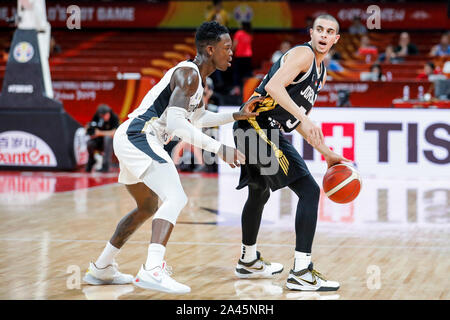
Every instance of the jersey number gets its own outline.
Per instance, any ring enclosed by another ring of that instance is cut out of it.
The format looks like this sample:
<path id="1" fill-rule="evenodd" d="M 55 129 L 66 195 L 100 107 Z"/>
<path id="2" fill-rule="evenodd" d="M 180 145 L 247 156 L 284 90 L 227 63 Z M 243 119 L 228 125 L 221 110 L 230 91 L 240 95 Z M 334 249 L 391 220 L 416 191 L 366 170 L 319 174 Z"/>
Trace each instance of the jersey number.
<path id="1" fill-rule="evenodd" d="M 291 121 L 291 119 L 288 119 L 286 122 L 286 126 L 290 129 L 294 128 L 294 127 L 301 121 L 297 119 L 293 124 Z"/>

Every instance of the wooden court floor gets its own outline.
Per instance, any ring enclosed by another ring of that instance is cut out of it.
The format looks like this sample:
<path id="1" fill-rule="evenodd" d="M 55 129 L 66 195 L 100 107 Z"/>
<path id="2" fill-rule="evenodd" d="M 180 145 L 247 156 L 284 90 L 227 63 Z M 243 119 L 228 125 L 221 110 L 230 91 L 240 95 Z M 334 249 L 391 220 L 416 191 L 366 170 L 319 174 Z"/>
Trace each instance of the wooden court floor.
<path id="1" fill-rule="evenodd" d="M 5 175 L 0 173 L 0 299 L 193 299 L 200 300 L 259 299 L 292 300 L 315 299 L 421 299 L 450 300 L 450 186 L 447 181 L 405 181 L 367 178 L 360 195 L 351 205 L 334 205 L 322 196 L 312 256 L 315 268 L 328 278 L 341 282 L 341 287 L 337 292 L 323 293 L 306 293 L 291 291 L 285 288 L 285 281 L 293 262 L 295 237 L 294 226 L 296 197 L 287 190 L 273 193 L 265 211 L 258 239 L 258 249 L 266 260 L 283 263 L 285 268 L 281 275 L 271 280 L 241 280 L 236 278 L 233 271 L 240 253 L 240 213 L 246 197 L 246 191 L 235 191 L 237 175 L 212 176 L 182 175 L 182 183 L 190 201 L 182 212 L 167 247 L 166 260 L 173 269 L 175 279 L 190 286 L 192 290 L 188 295 L 171 295 L 149 291 L 129 285 L 121 286 L 90 286 L 82 283 L 81 279 L 90 261 L 95 260 L 114 230 L 120 218 L 135 206 L 122 184 L 111 183 L 115 176 L 100 174 L 88 179 L 109 179 L 107 183 L 88 188 L 87 178 L 80 173 L 80 182 L 75 181 L 73 190 L 62 191 L 60 178 L 51 174 Z M 151 227 L 149 219 L 125 245 L 117 258 L 121 271 L 135 275 L 141 264 L 145 262 Z"/>

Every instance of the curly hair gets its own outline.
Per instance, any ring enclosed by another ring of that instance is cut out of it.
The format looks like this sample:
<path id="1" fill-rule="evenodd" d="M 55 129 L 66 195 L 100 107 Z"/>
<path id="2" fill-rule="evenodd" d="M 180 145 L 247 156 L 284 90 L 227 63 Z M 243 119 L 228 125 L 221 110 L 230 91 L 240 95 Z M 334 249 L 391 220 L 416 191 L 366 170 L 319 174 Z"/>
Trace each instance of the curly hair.
<path id="1" fill-rule="evenodd" d="M 220 41 L 220 35 L 229 33 L 228 29 L 224 26 L 215 21 L 205 22 L 197 29 L 195 39 L 197 50 L 200 52 L 202 52 L 206 46 L 215 44 Z"/>

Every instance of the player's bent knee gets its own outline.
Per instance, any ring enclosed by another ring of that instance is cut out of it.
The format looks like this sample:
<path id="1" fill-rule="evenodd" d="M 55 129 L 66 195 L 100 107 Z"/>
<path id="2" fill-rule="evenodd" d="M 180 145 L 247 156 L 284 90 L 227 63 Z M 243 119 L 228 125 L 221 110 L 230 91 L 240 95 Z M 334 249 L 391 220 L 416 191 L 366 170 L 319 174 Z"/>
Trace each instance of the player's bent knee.
<path id="1" fill-rule="evenodd" d="M 270 197 L 270 191 L 269 187 L 265 188 L 258 187 L 254 186 L 250 186 L 252 187 L 249 187 L 249 196 L 250 194 L 252 198 L 257 198 L 260 203 L 266 203 Z"/>
<path id="2" fill-rule="evenodd" d="M 184 192 L 181 192 L 175 195 L 177 196 L 172 195 L 168 197 L 164 200 L 162 205 L 155 215 L 154 219 L 162 219 L 168 221 L 174 225 L 175 225 L 178 217 L 183 208 L 187 205 L 188 199 Z"/>
<path id="3" fill-rule="evenodd" d="M 320 188 L 318 184 L 314 181 L 311 185 L 311 195 L 314 199 L 318 201 L 320 197 Z"/>

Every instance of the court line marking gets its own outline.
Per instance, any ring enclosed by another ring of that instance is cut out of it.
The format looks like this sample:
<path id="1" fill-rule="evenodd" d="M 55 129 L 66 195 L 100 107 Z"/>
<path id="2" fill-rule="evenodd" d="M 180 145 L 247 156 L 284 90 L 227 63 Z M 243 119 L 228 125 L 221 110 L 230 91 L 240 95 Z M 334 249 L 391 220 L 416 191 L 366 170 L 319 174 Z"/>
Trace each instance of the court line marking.
<path id="1" fill-rule="evenodd" d="M 392 246 L 348 245 L 343 245 L 339 244 L 337 245 L 315 245 L 315 247 L 320 248 L 362 248 L 385 249 L 426 249 L 446 251 L 449 250 L 450 252 L 450 246 L 400 246 Z M 167 243 L 170 245 L 190 245 L 213 246 L 235 246 L 240 244 L 237 242 L 225 243 L 203 242 L 181 241 L 175 241 Z M 98 240 L 76 239 L 49 239 L 48 242 L 57 242 L 62 243 L 69 242 L 92 243 L 105 243 L 109 240 Z M 39 242 L 43 239 L 36 238 L 0 238 L 0 241 L 34 242 Z M 266 244 L 262 243 L 257 245 L 260 247 L 283 247 L 294 248 L 296 245 L 284 244 Z M 128 240 L 127 243 L 142 244 L 149 244 L 149 241 Z"/>

